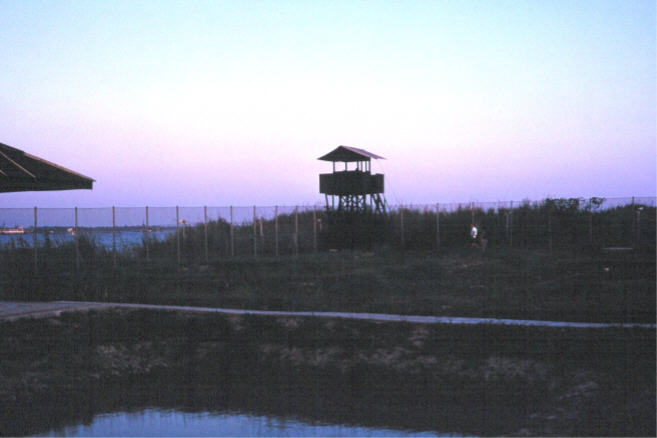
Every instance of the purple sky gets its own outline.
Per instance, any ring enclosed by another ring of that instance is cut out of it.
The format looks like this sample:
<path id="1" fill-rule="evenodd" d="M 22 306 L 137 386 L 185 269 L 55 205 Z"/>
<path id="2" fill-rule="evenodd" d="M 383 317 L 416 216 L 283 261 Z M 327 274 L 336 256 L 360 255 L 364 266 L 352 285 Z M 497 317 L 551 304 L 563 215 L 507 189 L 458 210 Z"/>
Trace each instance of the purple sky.
<path id="1" fill-rule="evenodd" d="M 385 173 L 388 203 L 420 203 L 538 199 L 546 197 L 593 197 L 656 196 L 656 14 L 654 1 L 458 1 L 358 2 L 274 1 L 105 2 L 0 0 L 0 84 L 0 141 L 97 179 L 93 191 L 2 194 L 2 207 L 266 205 L 316 204 L 324 201 L 318 190 L 318 174 L 332 167 L 316 159 L 341 144 L 363 148 L 388 158 L 373 164 L 373 171 Z"/>

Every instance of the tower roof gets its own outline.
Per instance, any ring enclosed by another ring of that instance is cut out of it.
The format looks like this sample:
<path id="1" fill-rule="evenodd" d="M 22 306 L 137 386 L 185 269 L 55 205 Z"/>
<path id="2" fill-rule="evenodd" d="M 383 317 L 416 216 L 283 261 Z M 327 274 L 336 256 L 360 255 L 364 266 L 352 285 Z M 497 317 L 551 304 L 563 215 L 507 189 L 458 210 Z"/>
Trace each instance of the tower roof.
<path id="1" fill-rule="evenodd" d="M 347 162 L 370 161 L 372 158 L 377 159 L 385 159 L 385 158 L 360 148 L 359 148 L 342 145 L 325 155 L 319 158 L 319 160 L 335 162 Z"/>

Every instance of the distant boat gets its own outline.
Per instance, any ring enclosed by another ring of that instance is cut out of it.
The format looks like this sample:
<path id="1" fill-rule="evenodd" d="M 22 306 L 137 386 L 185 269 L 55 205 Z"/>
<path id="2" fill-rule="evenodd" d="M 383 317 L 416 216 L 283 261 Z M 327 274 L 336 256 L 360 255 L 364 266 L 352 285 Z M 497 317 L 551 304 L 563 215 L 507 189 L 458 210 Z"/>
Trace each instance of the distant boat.
<path id="1" fill-rule="evenodd" d="M 25 234 L 25 231 L 23 227 L 17 227 L 15 228 L 6 228 L 0 229 L 0 234 L 6 235 L 21 234 Z"/>

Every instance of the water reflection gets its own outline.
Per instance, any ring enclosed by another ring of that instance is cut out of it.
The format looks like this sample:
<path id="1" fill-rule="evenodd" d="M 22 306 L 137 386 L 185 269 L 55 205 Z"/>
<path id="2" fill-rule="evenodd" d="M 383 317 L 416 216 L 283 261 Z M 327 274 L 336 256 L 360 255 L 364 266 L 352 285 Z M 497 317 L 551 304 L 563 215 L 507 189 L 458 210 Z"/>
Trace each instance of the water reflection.
<path id="1" fill-rule="evenodd" d="M 149 437 L 154 436 L 238 436 L 242 437 L 261 436 L 421 436 L 438 436 L 433 432 L 404 431 L 389 429 L 326 424 L 322 423 L 307 423 L 296 420 L 277 417 L 241 414 L 237 413 L 213 413 L 209 412 L 193 413 L 173 410 L 147 409 L 139 412 L 122 412 L 96 415 L 90 424 L 59 428 L 37 436 L 97 437 L 112 436 L 118 437 L 135 436 Z"/>
<path id="2" fill-rule="evenodd" d="M 102 437 L 107 436 L 125 437 L 130 436 L 248 436 L 417 436 L 457 436 L 452 434 L 437 434 L 433 432 L 404 431 L 400 430 L 320 423 L 309 423 L 283 418 L 235 413 L 226 413 L 220 414 L 208 412 L 197 413 L 183 412 L 174 410 L 146 409 L 140 412 L 120 412 L 96 415 L 90 424 L 65 427 L 52 430 L 46 433 L 32 436 Z"/>
<path id="3" fill-rule="evenodd" d="M 11 421 L 9 435 L 48 436 L 438 436 L 459 436 L 477 434 L 483 426 L 477 424 L 477 418 L 456 401 L 452 407 L 443 402 L 440 407 L 426 400 L 440 395 L 430 390 L 426 397 L 414 390 L 406 394 L 403 385 L 395 386 L 394 382 L 387 380 L 378 385 L 341 382 L 339 376 L 331 375 L 329 380 L 313 375 L 314 385 L 304 378 L 288 379 L 269 375 L 265 384 L 252 382 L 263 377 L 256 375 L 242 375 L 242 382 L 217 382 L 198 377 L 189 383 L 183 383 L 184 377 L 169 374 L 167 379 L 162 377 L 149 381 L 142 380 L 64 387 L 50 399 L 35 400 L 27 410 L 17 407 L 4 415 Z M 486 420 L 486 430 L 503 430 Z M 368 380 L 365 376 L 359 376 L 358 381 Z"/>
<path id="4" fill-rule="evenodd" d="M 409 344 L 416 327 L 383 325 L 373 330 L 371 326 L 344 321 L 331 327 L 320 321 L 246 317 L 234 320 L 205 316 L 143 311 L 139 312 L 69 315 L 64 330 L 50 323 L 35 325 L 29 338 L 17 329 L 14 338 L 24 340 L 17 349 L 36 343 L 19 361 L 8 362 L 15 370 L 22 366 L 32 372 L 17 375 L 11 382 L 15 402 L 0 404 L 0 434 L 18 435 L 114 436 L 175 435 L 179 422 L 185 425 L 183 435 L 416 435 L 421 432 L 473 435 L 507 435 L 539 430 L 537 415 L 551 408 L 548 386 L 552 368 L 546 367 L 544 374 L 534 378 L 534 366 L 523 365 L 524 358 L 489 358 L 489 351 L 517 352 L 531 343 L 522 330 L 506 327 L 491 334 L 478 327 L 440 329 L 422 334 L 425 345 Z M 51 363 L 33 366 L 34 357 L 40 358 L 43 350 Z M 29 381 L 36 372 L 42 373 L 39 380 Z M 226 429 L 237 424 L 246 429 Z M 229 416 L 227 424 L 216 422 Z M 415 350 L 406 350 L 396 345 L 405 345 Z M 199 429 L 189 428 L 200 421 Z M 568 345 L 576 351 L 577 343 Z"/>

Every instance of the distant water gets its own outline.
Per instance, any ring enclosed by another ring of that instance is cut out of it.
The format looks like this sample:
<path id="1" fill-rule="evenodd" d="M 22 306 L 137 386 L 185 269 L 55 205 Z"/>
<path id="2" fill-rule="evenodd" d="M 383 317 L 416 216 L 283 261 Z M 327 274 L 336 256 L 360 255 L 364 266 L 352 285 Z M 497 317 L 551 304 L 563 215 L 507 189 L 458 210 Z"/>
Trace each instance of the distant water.
<path id="1" fill-rule="evenodd" d="M 88 232 L 83 235 L 92 240 L 98 245 L 107 248 L 113 248 L 115 241 L 117 250 L 125 249 L 137 245 L 141 245 L 145 236 L 144 232 L 138 231 L 122 231 L 115 234 L 111 232 Z M 35 237 L 31 234 L 23 234 L 21 235 L 0 235 L 0 245 L 4 246 L 11 244 L 12 240 L 17 247 L 33 247 Z M 56 245 L 74 241 L 75 237 L 67 233 L 56 233 L 47 235 L 53 245 Z M 175 228 L 173 229 L 166 229 L 149 233 L 150 240 L 164 240 L 168 235 L 175 234 Z M 37 233 L 37 240 L 39 247 L 44 246 L 46 234 L 42 233 Z"/>
<path id="2" fill-rule="evenodd" d="M 99 437 L 110 436 L 120 437 L 137 436 L 149 437 L 156 436 L 235 436 L 242 437 L 265 436 L 286 436 L 290 437 L 303 436 L 313 437 L 336 436 L 369 437 L 374 436 L 412 436 L 417 437 L 440 436 L 457 436 L 452 434 L 438 434 L 432 432 L 405 431 L 389 429 L 318 423 L 312 424 L 286 418 L 241 414 L 243 413 L 214 413 L 208 412 L 192 413 L 175 410 L 146 409 L 138 412 L 122 412 L 96 415 L 90 424 L 73 426 L 56 429 L 36 436 Z"/>

